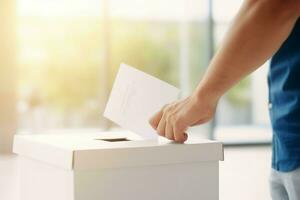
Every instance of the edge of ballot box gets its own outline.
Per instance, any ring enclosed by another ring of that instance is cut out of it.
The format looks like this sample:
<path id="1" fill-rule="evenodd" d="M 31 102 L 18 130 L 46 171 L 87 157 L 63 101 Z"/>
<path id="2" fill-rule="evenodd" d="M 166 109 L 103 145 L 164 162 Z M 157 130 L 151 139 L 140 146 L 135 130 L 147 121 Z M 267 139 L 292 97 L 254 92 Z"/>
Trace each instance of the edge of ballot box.
<path id="1" fill-rule="evenodd" d="M 186 163 L 197 162 L 224 161 L 224 154 L 223 145 L 221 142 L 204 139 L 189 139 L 185 144 L 179 144 L 165 140 L 142 140 L 132 133 L 127 131 L 118 131 L 116 132 L 88 133 L 72 134 L 46 134 L 24 135 L 16 135 L 14 138 L 13 152 L 21 156 L 47 163 L 58 167 L 70 170 L 97 169 L 113 168 L 136 167 L 155 165 L 162 165 Z M 130 141 L 108 142 L 104 140 L 108 139 L 119 139 L 125 138 Z"/>

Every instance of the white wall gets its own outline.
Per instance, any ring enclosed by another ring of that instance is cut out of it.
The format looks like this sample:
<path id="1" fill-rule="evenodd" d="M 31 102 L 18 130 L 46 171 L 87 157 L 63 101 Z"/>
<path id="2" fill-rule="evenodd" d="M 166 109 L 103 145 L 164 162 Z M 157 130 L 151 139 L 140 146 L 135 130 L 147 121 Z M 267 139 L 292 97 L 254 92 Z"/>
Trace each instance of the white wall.
<path id="1" fill-rule="evenodd" d="M 16 20 L 15 13 L 16 6 L 14 0 L 1 0 L 0 3 L 0 153 L 10 152 L 11 150 L 13 135 L 16 129 L 16 113 L 15 109 L 16 101 L 16 76 L 17 78 L 16 69 L 16 58 L 15 54 L 16 48 L 16 36 L 15 32 Z"/>

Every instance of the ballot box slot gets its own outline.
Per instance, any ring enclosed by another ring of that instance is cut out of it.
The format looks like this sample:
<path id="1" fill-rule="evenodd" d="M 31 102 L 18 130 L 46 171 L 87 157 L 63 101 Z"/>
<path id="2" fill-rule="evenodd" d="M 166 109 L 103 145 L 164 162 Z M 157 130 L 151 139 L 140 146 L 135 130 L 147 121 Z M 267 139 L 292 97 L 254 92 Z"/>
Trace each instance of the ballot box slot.
<path id="1" fill-rule="evenodd" d="M 105 139 L 95 139 L 98 140 L 109 142 L 121 142 L 132 141 L 127 138 L 107 138 Z"/>

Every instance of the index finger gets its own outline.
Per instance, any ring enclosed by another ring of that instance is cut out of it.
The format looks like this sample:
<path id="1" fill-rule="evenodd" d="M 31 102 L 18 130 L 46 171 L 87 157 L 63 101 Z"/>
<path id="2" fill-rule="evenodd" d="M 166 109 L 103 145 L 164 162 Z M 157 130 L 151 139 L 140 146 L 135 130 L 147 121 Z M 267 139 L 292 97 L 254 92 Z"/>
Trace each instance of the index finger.
<path id="1" fill-rule="evenodd" d="M 152 128 L 156 130 L 163 115 L 163 109 L 161 109 L 161 110 L 152 116 L 149 120 L 149 122 L 152 127 Z"/>

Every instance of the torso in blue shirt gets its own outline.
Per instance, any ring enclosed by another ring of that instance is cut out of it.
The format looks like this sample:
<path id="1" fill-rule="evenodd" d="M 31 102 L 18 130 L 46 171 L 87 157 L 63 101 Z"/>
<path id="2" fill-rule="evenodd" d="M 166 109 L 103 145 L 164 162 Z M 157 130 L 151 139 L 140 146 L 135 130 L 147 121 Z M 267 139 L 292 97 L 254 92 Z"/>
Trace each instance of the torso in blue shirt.
<path id="1" fill-rule="evenodd" d="M 299 18 L 291 34 L 278 51 L 272 58 L 269 75 L 269 96 L 271 105 L 270 115 L 273 131 L 273 146 L 272 167 L 277 170 L 287 172 L 300 167 L 300 21 Z"/>

